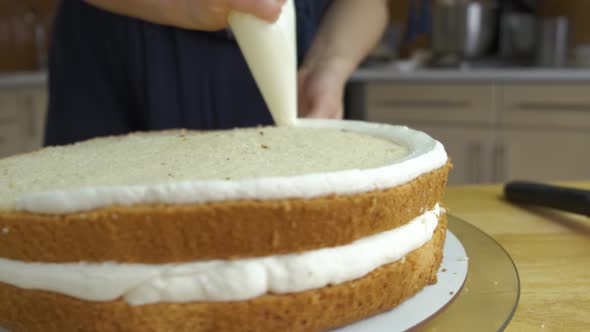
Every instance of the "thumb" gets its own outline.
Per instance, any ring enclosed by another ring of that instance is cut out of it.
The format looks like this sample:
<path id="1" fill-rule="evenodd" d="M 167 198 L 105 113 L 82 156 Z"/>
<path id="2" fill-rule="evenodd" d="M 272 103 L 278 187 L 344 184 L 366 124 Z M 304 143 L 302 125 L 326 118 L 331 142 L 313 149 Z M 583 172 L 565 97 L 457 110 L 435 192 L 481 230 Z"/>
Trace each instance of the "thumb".
<path id="1" fill-rule="evenodd" d="M 278 18 L 281 12 L 282 6 L 285 4 L 286 0 L 229 0 L 229 6 L 234 10 L 254 15 L 261 19 L 271 22 L 275 22 Z"/>

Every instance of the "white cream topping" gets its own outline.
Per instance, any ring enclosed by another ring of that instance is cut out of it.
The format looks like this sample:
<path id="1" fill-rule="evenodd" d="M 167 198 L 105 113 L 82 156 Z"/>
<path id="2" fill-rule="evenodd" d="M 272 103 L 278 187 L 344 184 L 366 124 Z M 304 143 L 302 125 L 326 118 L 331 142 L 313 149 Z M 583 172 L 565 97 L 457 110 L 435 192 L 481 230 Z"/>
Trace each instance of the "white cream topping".
<path id="1" fill-rule="evenodd" d="M 294 0 L 288 0 L 283 6 L 281 14 L 275 23 L 270 23 L 249 14 L 233 12 L 229 15 L 228 20 L 242 52 L 276 124 L 280 126 L 294 125 L 297 114 L 297 60 Z"/>
<path id="2" fill-rule="evenodd" d="M 444 165 L 448 159 L 443 145 L 424 133 L 401 126 L 354 121 L 307 119 L 299 119 L 296 127 L 339 129 L 372 136 L 392 141 L 407 148 L 407 154 L 384 165 L 365 169 L 360 168 L 348 169 L 343 165 L 341 170 L 284 176 L 268 176 L 246 177 L 228 181 L 221 179 L 175 180 L 151 184 L 115 185 L 95 185 L 89 184 L 82 187 L 59 190 L 28 192 L 16 198 L 14 205 L 17 210 L 39 213 L 57 214 L 88 210 L 113 205 L 129 205 L 145 203 L 181 204 L 244 199 L 263 199 L 310 198 L 332 194 L 351 194 L 392 187 L 409 182 L 421 175 Z M 325 143 L 317 142 L 318 147 Z M 118 172 L 115 168 L 110 172 Z"/>
<path id="3" fill-rule="evenodd" d="M 28 263 L 0 258 L 0 281 L 20 288 L 44 290 L 64 294 L 81 299 L 95 301 L 110 301 L 121 297 L 130 304 L 135 305 L 163 302 L 210 301 L 226 301 L 250 299 L 267 293 L 285 293 L 296 292 L 338 284 L 364 276 L 379 267 L 399 260 L 431 239 L 438 224 L 438 217 L 445 211 L 437 204 L 434 208 L 400 227 L 357 240 L 347 245 L 292 254 L 231 260 L 216 260 L 174 264 L 127 264 L 110 262 L 106 263 Z"/>

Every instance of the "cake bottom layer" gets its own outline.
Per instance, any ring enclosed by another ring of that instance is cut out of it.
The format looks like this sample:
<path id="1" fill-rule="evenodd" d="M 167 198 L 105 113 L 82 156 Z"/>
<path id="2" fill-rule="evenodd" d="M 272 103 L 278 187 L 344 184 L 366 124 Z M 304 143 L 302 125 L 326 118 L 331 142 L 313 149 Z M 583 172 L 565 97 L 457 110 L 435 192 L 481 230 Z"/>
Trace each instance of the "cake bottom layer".
<path id="1" fill-rule="evenodd" d="M 314 331 L 340 326 L 387 310 L 394 307 L 420 290 L 425 286 L 436 282 L 436 274 L 441 262 L 446 228 L 446 217 L 443 213 L 432 239 L 397 262 L 383 266 L 361 278 L 338 285 L 296 293 L 279 295 L 269 294 L 245 301 L 217 302 L 159 303 L 132 307 L 122 300 L 107 302 L 93 302 L 80 300 L 58 294 L 42 291 L 21 289 L 0 282 L 0 326 L 8 328 L 11 332 L 96 331 Z"/>

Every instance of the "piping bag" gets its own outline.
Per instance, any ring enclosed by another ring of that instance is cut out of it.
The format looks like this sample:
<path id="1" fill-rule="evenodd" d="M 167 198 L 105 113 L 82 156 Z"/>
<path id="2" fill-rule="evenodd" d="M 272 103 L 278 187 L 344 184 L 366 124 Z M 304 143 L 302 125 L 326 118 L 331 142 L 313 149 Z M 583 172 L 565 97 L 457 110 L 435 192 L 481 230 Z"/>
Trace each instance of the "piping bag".
<path id="1" fill-rule="evenodd" d="M 297 115 L 297 66 L 296 45 L 295 12 L 293 0 L 287 0 L 283 6 L 280 16 L 274 23 L 267 22 L 252 15 L 240 12 L 231 12 L 228 18 L 229 24 L 267 106 L 271 113 L 276 126 L 295 126 Z"/>

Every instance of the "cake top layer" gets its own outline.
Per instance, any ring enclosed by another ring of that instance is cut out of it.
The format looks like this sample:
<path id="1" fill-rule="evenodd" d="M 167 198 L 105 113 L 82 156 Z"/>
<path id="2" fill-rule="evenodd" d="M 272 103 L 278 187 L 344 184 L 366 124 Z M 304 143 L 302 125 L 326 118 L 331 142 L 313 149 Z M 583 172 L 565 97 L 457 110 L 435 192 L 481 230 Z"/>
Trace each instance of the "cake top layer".
<path id="1" fill-rule="evenodd" d="M 295 128 L 283 128 L 269 127 L 207 132 L 183 131 L 179 130 L 155 133 L 141 133 L 96 139 L 63 147 L 51 147 L 32 153 L 0 160 L 0 209 L 17 209 L 42 212 L 68 212 L 115 204 L 130 204 L 152 202 L 179 203 L 246 198 L 277 198 L 283 194 L 289 197 L 318 196 L 312 193 L 321 187 L 328 194 L 333 181 L 320 177 L 315 179 L 317 188 L 308 188 L 293 178 L 325 174 L 337 174 L 348 171 L 360 172 L 398 163 L 416 152 L 416 147 L 400 138 L 386 137 L 370 130 L 351 130 L 373 125 L 360 122 L 309 120 Z M 58 206 L 76 204 L 77 208 L 62 209 Z M 438 143 L 425 135 L 425 143 Z M 339 181 L 346 183 L 351 180 L 343 176 Z M 300 192 L 295 195 L 293 187 Z"/>

